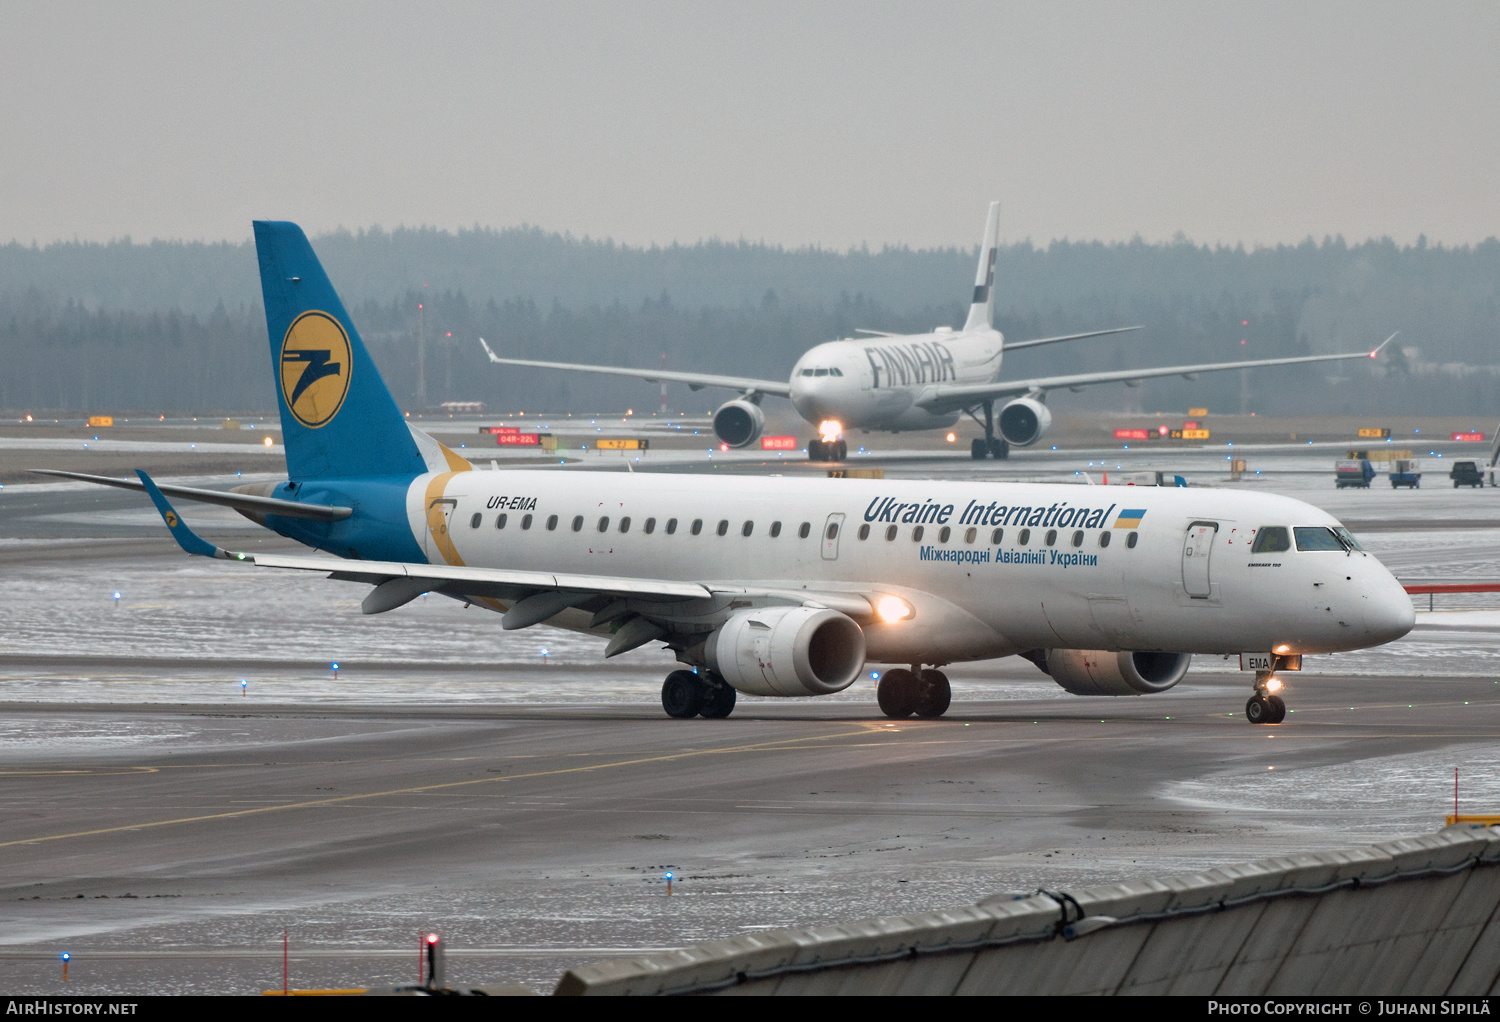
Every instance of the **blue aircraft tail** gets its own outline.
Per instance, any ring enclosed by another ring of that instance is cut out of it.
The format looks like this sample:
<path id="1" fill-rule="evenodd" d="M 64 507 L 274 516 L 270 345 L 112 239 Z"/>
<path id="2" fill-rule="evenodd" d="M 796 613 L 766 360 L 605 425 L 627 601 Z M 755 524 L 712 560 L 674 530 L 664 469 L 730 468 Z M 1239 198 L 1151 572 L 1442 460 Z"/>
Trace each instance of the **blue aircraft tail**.
<path id="1" fill-rule="evenodd" d="M 302 229 L 291 222 L 255 221 L 254 229 L 289 478 L 294 481 L 331 478 L 411 476 L 428 470 L 415 440 Z"/>

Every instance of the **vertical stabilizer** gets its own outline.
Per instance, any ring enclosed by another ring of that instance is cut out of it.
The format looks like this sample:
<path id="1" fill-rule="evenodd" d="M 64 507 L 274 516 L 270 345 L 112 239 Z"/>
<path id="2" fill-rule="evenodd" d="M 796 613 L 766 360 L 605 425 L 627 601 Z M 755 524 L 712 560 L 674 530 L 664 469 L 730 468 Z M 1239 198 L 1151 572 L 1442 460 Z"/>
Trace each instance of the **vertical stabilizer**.
<path id="1" fill-rule="evenodd" d="M 254 229 L 288 472 L 291 481 L 338 477 L 414 476 L 428 470 L 404 419 L 301 228 L 294 223 L 256 221 Z"/>
<path id="2" fill-rule="evenodd" d="M 963 329 L 967 331 L 992 329 L 993 324 L 992 314 L 994 274 L 997 246 L 998 217 L 1000 205 L 997 200 L 990 203 L 976 276 L 973 303 Z"/>

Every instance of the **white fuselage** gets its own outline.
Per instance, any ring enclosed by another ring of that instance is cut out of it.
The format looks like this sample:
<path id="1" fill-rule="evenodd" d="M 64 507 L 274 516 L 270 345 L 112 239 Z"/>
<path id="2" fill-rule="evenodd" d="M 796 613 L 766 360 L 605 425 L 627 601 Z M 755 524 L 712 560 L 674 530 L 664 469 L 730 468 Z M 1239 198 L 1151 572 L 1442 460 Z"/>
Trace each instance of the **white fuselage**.
<path id="1" fill-rule="evenodd" d="M 1003 335 L 992 329 L 955 331 L 945 329 L 926 334 L 843 339 L 818 345 L 805 352 L 792 370 L 790 400 L 800 415 L 811 424 L 835 419 L 846 429 L 895 431 L 943 428 L 957 421 L 959 412 L 932 414 L 913 403 L 934 384 L 977 384 L 997 379 L 1003 355 Z"/>
<path id="2" fill-rule="evenodd" d="M 1032 649 L 1157 650 L 1205 653 L 1321 653 L 1369 647 L 1401 637 L 1414 623 L 1410 598 L 1380 561 L 1364 552 L 1289 550 L 1251 555 L 1253 538 L 1262 527 L 1338 526 L 1328 513 L 1292 498 L 1230 490 L 967 482 L 569 474 L 528 471 L 471 471 L 418 476 L 407 496 L 410 527 L 431 562 L 479 567 L 710 583 L 720 588 L 901 596 L 916 610 L 911 620 L 865 625 L 871 662 L 936 664 L 998 657 Z M 590 614 L 569 610 L 550 620 L 553 625 L 589 632 Z M 1143 512 L 1134 527 L 1119 521 L 1126 510 Z M 474 599 L 502 611 L 503 601 Z"/>

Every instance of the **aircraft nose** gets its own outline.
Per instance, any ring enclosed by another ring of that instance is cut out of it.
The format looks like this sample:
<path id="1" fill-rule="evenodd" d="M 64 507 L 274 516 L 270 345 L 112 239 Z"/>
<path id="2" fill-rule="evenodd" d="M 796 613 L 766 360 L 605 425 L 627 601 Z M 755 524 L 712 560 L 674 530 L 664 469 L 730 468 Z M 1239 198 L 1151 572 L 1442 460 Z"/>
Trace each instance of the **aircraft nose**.
<path id="1" fill-rule="evenodd" d="M 1411 630 L 1415 622 L 1415 613 L 1411 598 L 1398 581 L 1387 572 L 1382 572 L 1386 577 L 1372 584 L 1366 594 L 1365 618 L 1367 630 L 1377 643 L 1388 643 L 1403 637 Z"/>

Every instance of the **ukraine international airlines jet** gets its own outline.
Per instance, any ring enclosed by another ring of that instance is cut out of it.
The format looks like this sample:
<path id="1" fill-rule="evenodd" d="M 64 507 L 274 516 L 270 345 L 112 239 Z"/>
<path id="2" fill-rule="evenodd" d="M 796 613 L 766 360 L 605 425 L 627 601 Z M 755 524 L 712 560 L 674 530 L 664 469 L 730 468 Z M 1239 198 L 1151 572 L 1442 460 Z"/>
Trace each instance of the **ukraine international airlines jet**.
<path id="1" fill-rule="evenodd" d="M 490 361 L 499 364 L 590 372 L 688 384 L 694 390 L 712 386 L 740 390 L 742 395 L 717 408 L 713 420 L 716 436 L 729 447 L 742 448 L 758 440 L 765 420 L 759 403 L 766 394 L 789 398 L 802 419 L 817 426 L 820 436 L 807 445 L 811 460 L 843 460 L 847 454 L 846 429 L 895 432 L 949 428 L 965 413 L 985 428 L 985 438 L 972 440 L 972 458 L 1006 458 L 1012 445 L 1028 447 L 1043 438 L 1052 421 L 1044 400 L 1049 390 L 1118 382 L 1133 385 L 1144 379 L 1180 375 L 1190 379 L 1202 373 L 1375 356 L 1390 338 L 1374 351 L 1076 374 L 1007 381 L 998 380 L 1004 351 L 1127 332 L 1142 328 L 1128 327 L 1007 343 L 991 321 L 999 202 L 990 203 L 971 309 L 961 331 L 942 326 L 925 335 L 897 335 L 861 330 L 870 336 L 832 341 L 811 348 L 797 361 L 787 382 L 696 373 L 573 364 L 500 357 L 481 339 Z M 996 422 L 995 403 L 1003 402 Z"/>
<path id="2" fill-rule="evenodd" d="M 738 692 L 786 697 L 827 695 L 849 687 L 869 664 L 890 665 L 878 683 L 878 705 L 889 716 L 941 716 L 950 704 L 944 664 L 1021 655 L 1079 695 L 1140 695 L 1168 690 L 1186 674 L 1192 653 L 1239 654 L 1255 677 L 1246 715 L 1255 723 L 1277 723 L 1285 712 L 1275 672 L 1298 669 L 1301 655 L 1363 648 L 1399 638 L 1415 621 L 1410 599 L 1388 571 L 1327 513 L 1294 499 L 1227 490 L 953 482 L 576 474 L 542 471 L 472 471 L 464 458 L 407 425 L 302 231 L 295 224 L 258 222 L 254 227 L 290 479 L 227 493 L 102 477 L 49 473 L 146 491 L 185 551 L 267 568 L 309 571 L 372 587 L 361 605 L 368 615 L 392 611 L 428 591 L 497 611 L 507 630 L 545 623 L 599 636 L 607 657 L 660 641 L 683 663 L 663 684 L 662 704 L 671 717 L 729 716 Z M 168 496 L 225 505 L 317 551 L 304 556 L 234 554 L 198 538 L 169 505 Z"/>

